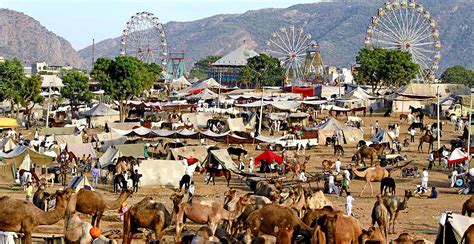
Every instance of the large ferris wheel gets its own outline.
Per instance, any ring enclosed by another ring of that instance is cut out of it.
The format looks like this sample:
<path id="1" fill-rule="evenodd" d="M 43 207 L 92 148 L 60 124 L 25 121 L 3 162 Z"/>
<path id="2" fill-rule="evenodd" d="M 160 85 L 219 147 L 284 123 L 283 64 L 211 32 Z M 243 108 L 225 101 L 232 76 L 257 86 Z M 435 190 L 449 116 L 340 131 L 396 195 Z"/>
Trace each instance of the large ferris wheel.
<path id="1" fill-rule="evenodd" d="M 122 55 L 134 56 L 146 63 L 156 63 L 162 65 L 163 67 L 167 65 L 168 46 L 165 33 L 163 26 L 158 17 L 148 12 L 138 12 L 130 18 L 130 19 L 126 24 L 121 40 L 120 53 Z"/>
<path id="2" fill-rule="evenodd" d="M 433 82 L 435 79 L 435 74 L 439 67 L 439 60 L 441 59 L 440 48 L 441 50 L 440 34 L 435 21 L 427 10 L 422 5 L 415 2 L 415 0 L 392 0 L 384 4 L 384 8 L 379 8 L 377 14 L 371 18 L 371 23 L 367 31 L 368 36 L 366 38 L 365 43 L 367 47 L 391 49 L 399 49 L 407 51 L 412 54 L 412 60 L 420 66 L 420 72 L 416 79 L 419 82 Z"/>
<path id="3" fill-rule="evenodd" d="M 267 41 L 268 48 L 267 52 L 271 55 L 279 59 L 285 69 L 285 76 L 290 79 L 293 86 L 303 82 L 304 71 L 305 71 L 304 63 L 306 52 L 313 44 L 310 34 L 304 32 L 303 28 L 295 28 L 293 25 L 287 28 L 283 26 L 280 30 L 272 33 L 272 38 Z"/>

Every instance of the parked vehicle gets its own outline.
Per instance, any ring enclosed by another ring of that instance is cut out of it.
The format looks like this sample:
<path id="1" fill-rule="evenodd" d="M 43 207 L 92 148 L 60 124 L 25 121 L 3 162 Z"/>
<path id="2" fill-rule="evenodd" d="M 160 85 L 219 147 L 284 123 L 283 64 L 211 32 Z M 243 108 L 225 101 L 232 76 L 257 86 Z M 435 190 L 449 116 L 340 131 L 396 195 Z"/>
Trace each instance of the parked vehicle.
<path id="1" fill-rule="evenodd" d="M 274 149 L 277 151 L 281 151 L 284 149 L 297 149 L 298 145 L 302 145 L 306 147 L 307 148 L 318 145 L 318 141 L 316 138 L 308 139 L 299 139 L 294 135 L 288 135 L 285 139 L 278 141 L 274 143 Z"/>

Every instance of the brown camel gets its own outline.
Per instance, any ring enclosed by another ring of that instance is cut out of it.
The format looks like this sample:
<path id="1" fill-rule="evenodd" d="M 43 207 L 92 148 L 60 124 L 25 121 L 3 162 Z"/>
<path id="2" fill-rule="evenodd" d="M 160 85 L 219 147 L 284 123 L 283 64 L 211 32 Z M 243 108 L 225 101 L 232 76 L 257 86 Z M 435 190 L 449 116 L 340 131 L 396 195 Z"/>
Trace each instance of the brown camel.
<path id="1" fill-rule="evenodd" d="M 379 227 L 375 227 L 371 226 L 368 230 L 362 230 L 362 233 L 359 238 L 360 243 L 373 244 L 381 244 L 386 243 L 386 239 L 387 240 L 382 233 L 381 229 Z"/>
<path id="2" fill-rule="evenodd" d="M 268 198 L 271 198 L 274 193 L 278 190 L 275 185 L 268 183 L 270 182 L 265 181 L 261 181 L 257 183 L 254 193 L 256 194 L 254 195 L 264 196 Z"/>
<path id="3" fill-rule="evenodd" d="M 304 223 L 312 228 L 314 228 L 316 224 L 316 220 L 323 215 L 333 215 L 340 211 L 334 211 L 333 207 L 329 206 L 326 206 L 321 209 L 318 209 L 310 210 L 306 213 L 302 219 L 302 220 Z"/>
<path id="4" fill-rule="evenodd" d="M 388 239 L 388 235 L 387 230 L 388 232 L 389 218 L 389 213 L 386 207 L 385 207 L 383 199 L 381 195 L 377 195 L 377 200 L 374 204 L 374 206 L 372 212 L 372 226 L 373 228 L 376 222 L 382 233 L 386 241 Z"/>
<path id="5" fill-rule="evenodd" d="M 352 166 L 352 172 L 358 177 L 363 178 L 367 181 L 363 188 L 360 194 L 361 197 L 368 183 L 370 186 L 371 190 L 371 194 L 373 197 L 373 188 L 371 182 L 379 182 L 384 178 L 389 176 L 389 172 L 384 168 L 378 165 L 374 166 L 376 167 L 371 167 L 361 172 L 356 169 L 355 166 Z"/>
<path id="6" fill-rule="evenodd" d="M 420 142 L 418 147 L 418 151 L 422 153 L 423 151 L 422 147 L 423 143 L 428 143 L 429 145 L 428 152 L 430 152 L 430 150 L 433 150 L 433 144 L 436 140 L 436 138 L 431 135 L 430 135 L 426 133 L 425 135 L 421 136 L 419 140 Z"/>
<path id="7" fill-rule="evenodd" d="M 42 182 L 44 180 L 46 183 L 46 187 L 48 182 L 52 183 L 51 184 L 51 187 L 55 186 L 54 185 L 55 175 L 54 173 L 49 173 L 45 174 L 38 176 Z"/>
<path id="8" fill-rule="evenodd" d="M 383 200 L 384 204 L 388 211 L 390 216 L 389 226 L 388 229 L 389 229 L 388 233 L 395 233 L 395 221 L 398 215 L 398 214 L 401 210 L 405 210 L 408 206 L 407 204 L 409 199 L 412 195 L 412 192 L 406 190 L 405 193 L 403 200 L 400 197 L 392 195 L 387 195 L 383 196 Z M 392 226 L 392 232 L 390 229 L 390 223 Z"/>
<path id="9" fill-rule="evenodd" d="M 317 219 L 317 224 L 321 227 L 321 231 L 325 234 L 325 237 L 328 243 L 359 243 L 359 238 L 362 233 L 362 229 L 358 220 L 351 216 L 347 216 L 342 213 L 337 213 L 333 215 L 324 215 Z"/>
<path id="10" fill-rule="evenodd" d="M 252 236 L 256 237 L 261 233 L 269 235 L 276 236 L 274 231 L 276 226 L 280 229 L 288 227 L 292 227 L 295 231 L 295 235 L 301 234 L 307 238 L 311 238 L 311 228 L 301 221 L 296 215 L 293 211 L 288 208 L 284 207 L 274 204 L 268 204 L 250 214 L 245 222 L 246 229 L 250 229 Z"/>
<path id="11" fill-rule="evenodd" d="M 45 191 L 45 185 L 43 184 L 41 185 L 40 185 L 35 193 L 34 192 L 33 199 L 33 204 L 39 208 L 44 211 L 48 211 L 49 203 L 50 201 L 56 197 L 55 194 L 51 194 Z"/>
<path id="12" fill-rule="evenodd" d="M 7 196 L 0 197 L 0 230 L 21 233 L 25 233 L 22 239 L 23 243 L 30 244 L 32 243 L 32 230 L 39 225 L 51 225 L 56 223 L 64 217 L 66 211 L 66 207 L 70 199 L 74 194 L 74 190 L 70 189 L 56 192 L 56 206 L 54 210 L 47 212 L 45 212 L 39 209 L 30 202 L 11 198 Z"/>
<path id="13" fill-rule="evenodd" d="M 314 244 L 327 244 L 326 236 L 324 232 L 322 231 L 321 226 L 317 226 L 314 230 L 311 243 Z"/>
<path id="14" fill-rule="evenodd" d="M 281 228 L 275 227 L 274 231 L 276 234 L 276 243 L 279 244 L 292 244 L 292 238 L 294 230 L 294 228 L 290 226 L 288 226 Z"/>
<path id="15" fill-rule="evenodd" d="M 103 214 L 106 210 L 114 210 L 118 209 L 121 205 L 134 191 L 128 190 L 123 190 L 117 199 L 110 202 L 106 202 L 103 198 L 98 192 L 85 189 L 81 189 L 77 194 L 76 210 L 81 213 L 88 214 L 92 216 L 91 224 L 95 227 L 99 227 L 101 218 Z"/>
<path id="16" fill-rule="evenodd" d="M 378 155 L 378 156 L 383 155 L 384 150 L 385 150 L 387 145 L 384 143 L 376 143 L 369 145 L 369 148 L 371 148 L 375 149 Z"/>
<path id="17" fill-rule="evenodd" d="M 462 239 L 461 243 L 474 243 L 474 224 L 471 224 L 467 230 L 465 232 Z"/>
<path id="18" fill-rule="evenodd" d="M 124 239 L 123 244 L 130 244 L 132 240 L 132 235 L 137 232 L 138 228 L 143 228 L 150 229 L 155 232 L 155 240 L 161 240 L 163 236 L 165 228 L 169 226 L 171 222 L 171 214 L 162 203 L 158 203 L 154 201 L 151 197 L 146 197 L 134 205 L 125 213 L 124 218 L 124 222 L 123 231 Z"/>
<path id="19" fill-rule="evenodd" d="M 214 201 L 204 200 L 196 198 L 193 198 L 191 202 L 184 202 L 179 205 L 179 211 L 177 215 L 176 232 L 176 241 L 180 241 L 182 231 L 186 218 L 198 224 L 207 224 L 211 229 L 213 234 L 214 234 L 219 223 L 223 220 L 228 220 L 228 221 L 237 219 L 242 213 L 246 205 L 250 204 L 249 194 L 240 197 L 236 207 L 235 211 L 229 211 L 224 209 L 222 205 Z"/>
<path id="20" fill-rule="evenodd" d="M 332 161 L 324 159 L 322 162 L 323 171 L 330 171 L 334 164 L 334 161 Z"/>
<path id="21" fill-rule="evenodd" d="M 179 203 L 180 205 L 184 197 L 184 195 L 183 194 L 178 192 L 179 193 L 173 193 L 170 197 L 170 199 L 173 203 L 173 209 L 172 213 L 171 224 L 169 225 L 174 225 L 176 222 L 176 218 L 177 214 L 179 211 Z"/>
<path id="22" fill-rule="evenodd" d="M 295 210 L 300 218 L 303 217 L 305 209 L 306 209 L 306 199 L 303 188 L 300 185 L 296 190 L 295 195 L 295 199 L 293 203 L 290 206 L 291 209 Z"/>
<path id="23" fill-rule="evenodd" d="M 121 174 L 126 172 L 130 170 L 130 164 L 125 161 L 121 161 L 117 163 L 115 167 L 115 174 Z"/>
<path id="24" fill-rule="evenodd" d="M 234 199 L 235 199 L 237 191 L 238 190 L 230 188 L 228 191 L 224 192 L 224 205 L 225 205 Z"/>
<path id="25" fill-rule="evenodd" d="M 473 211 L 474 213 L 474 196 L 472 196 L 464 202 L 462 209 L 462 215 L 466 215 L 467 214 L 470 218 Z"/>
<path id="26" fill-rule="evenodd" d="M 403 233 L 399 235 L 397 239 L 393 240 L 393 243 L 398 244 L 414 244 L 415 241 L 413 237 L 408 233 Z"/>
<path id="27" fill-rule="evenodd" d="M 360 165 L 361 163 L 362 162 L 365 166 L 364 158 L 370 159 L 371 165 L 372 166 L 375 160 L 376 161 L 378 158 L 378 153 L 376 149 L 369 147 L 368 147 L 365 145 L 364 144 L 355 154 L 355 155 L 357 159 L 357 164 Z"/>

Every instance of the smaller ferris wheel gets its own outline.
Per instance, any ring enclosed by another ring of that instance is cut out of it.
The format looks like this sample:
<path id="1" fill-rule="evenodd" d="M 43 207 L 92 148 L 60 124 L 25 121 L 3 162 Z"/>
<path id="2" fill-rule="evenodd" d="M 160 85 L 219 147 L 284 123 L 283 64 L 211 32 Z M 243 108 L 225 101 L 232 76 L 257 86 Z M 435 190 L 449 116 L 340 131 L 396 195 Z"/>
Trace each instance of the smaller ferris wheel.
<path id="1" fill-rule="evenodd" d="M 441 50 L 440 34 L 435 21 L 432 17 L 430 12 L 423 6 L 415 2 L 415 0 L 391 0 L 386 2 L 384 7 L 378 9 L 377 14 L 371 18 L 371 22 L 367 31 L 367 36 L 365 42 L 366 47 L 404 50 L 411 53 L 413 62 L 420 66 L 420 72 L 416 79 L 419 82 L 431 82 L 435 80 L 435 74 L 439 67 L 439 61 L 441 58 L 440 48 Z"/>
<path id="2" fill-rule="evenodd" d="M 158 17 L 151 13 L 147 12 L 138 12 L 130 18 L 130 19 L 127 23 L 122 36 L 120 50 L 120 55 L 134 56 L 146 63 L 154 63 L 159 64 L 163 67 L 167 65 L 168 46 L 164 29 Z"/>

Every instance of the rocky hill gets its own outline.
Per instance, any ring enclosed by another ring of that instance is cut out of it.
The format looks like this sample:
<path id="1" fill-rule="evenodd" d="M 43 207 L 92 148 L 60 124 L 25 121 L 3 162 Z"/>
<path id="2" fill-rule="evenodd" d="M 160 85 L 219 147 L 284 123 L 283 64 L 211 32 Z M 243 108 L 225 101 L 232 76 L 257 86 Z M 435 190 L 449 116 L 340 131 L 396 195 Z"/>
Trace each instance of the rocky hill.
<path id="1" fill-rule="evenodd" d="M 266 48 L 265 41 L 271 37 L 271 33 L 283 26 L 293 25 L 299 27 L 304 27 L 305 31 L 312 34 L 313 39 L 320 42 L 324 63 L 339 66 L 347 66 L 355 62 L 355 57 L 359 49 L 363 47 L 367 28 L 370 18 L 383 3 L 383 1 L 340 1 L 295 5 L 285 9 L 264 9 L 247 12 L 243 14 L 219 15 L 190 22 L 170 22 L 165 25 L 170 51 L 185 52 L 188 68 L 197 60 L 211 54 L 225 54 L 242 44 L 245 40 L 259 52 Z M 441 71 L 450 65 L 461 64 L 474 69 L 474 41 L 474 36 L 472 23 L 474 23 L 474 5 L 470 1 L 458 0 L 448 1 L 426 0 L 422 2 L 436 20 L 440 29 L 443 46 L 442 50 Z M 106 56 L 111 57 L 117 55 L 119 51 L 120 38 L 110 39 L 96 44 L 96 57 Z M 89 60 L 91 56 L 91 47 L 78 51 L 84 59 Z"/>
<path id="2" fill-rule="evenodd" d="M 49 64 L 54 65 L 64 65 L 68 64 L 75 67 L 83 67 L 85 63 L 81 56 L 74 50 L 69 42 L 63 38 L 58 36 L 44 27 L 36 20 L 20 12 L 7 9 L 0 9 L 0 56 L 7 58 L 18 57 L 26 64 L 30 64 L 39 61 L 45 61 Z"/>

